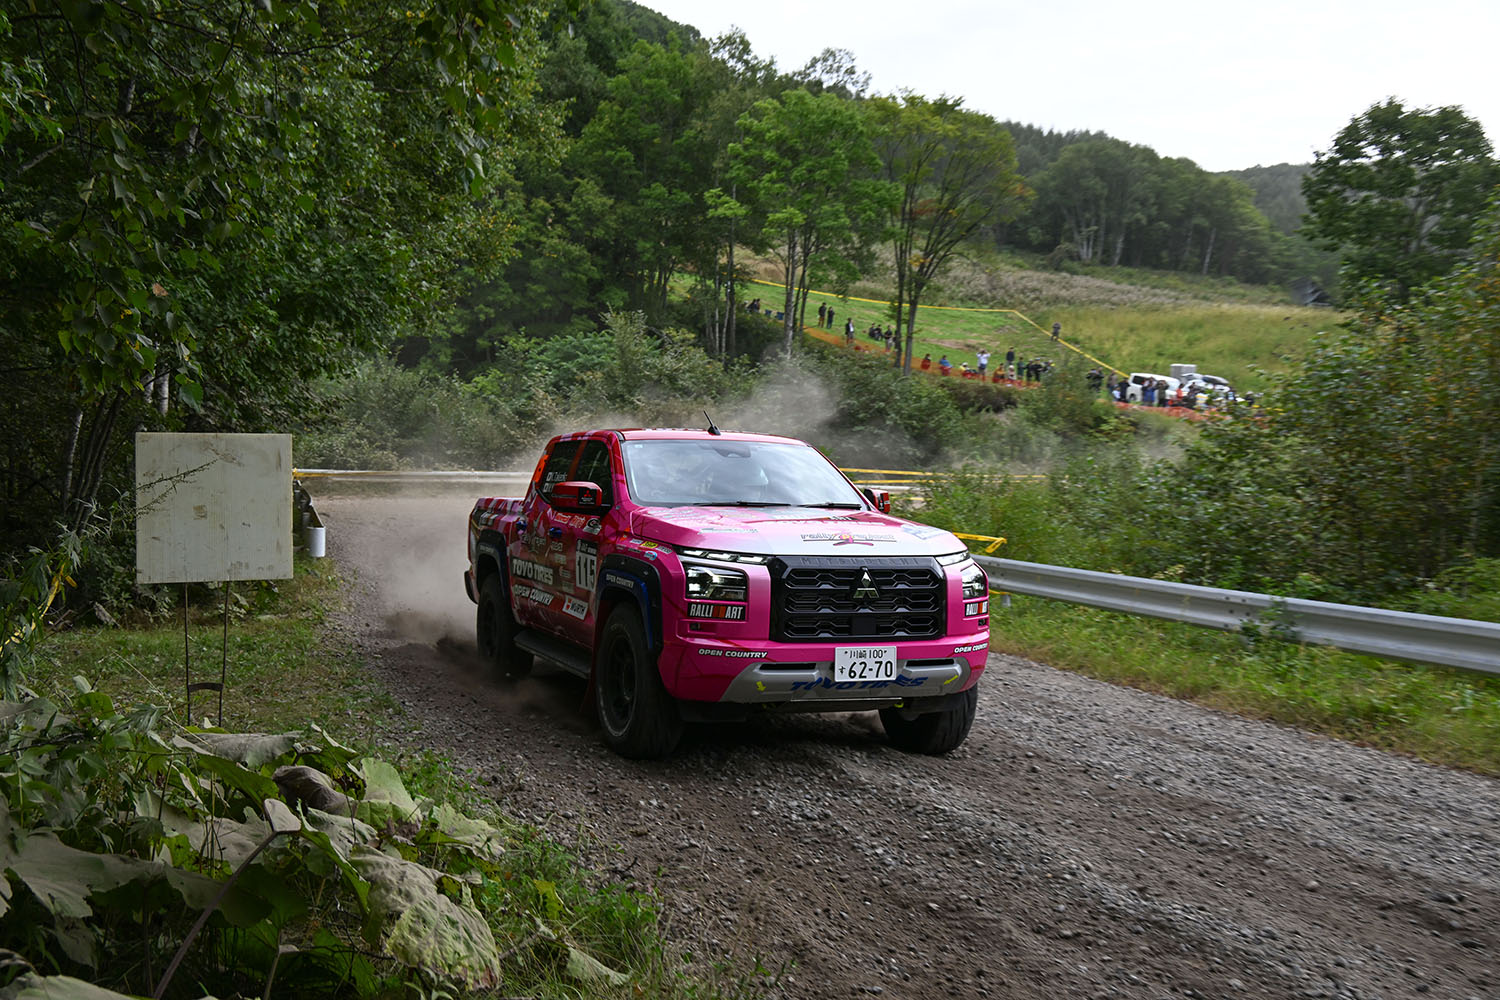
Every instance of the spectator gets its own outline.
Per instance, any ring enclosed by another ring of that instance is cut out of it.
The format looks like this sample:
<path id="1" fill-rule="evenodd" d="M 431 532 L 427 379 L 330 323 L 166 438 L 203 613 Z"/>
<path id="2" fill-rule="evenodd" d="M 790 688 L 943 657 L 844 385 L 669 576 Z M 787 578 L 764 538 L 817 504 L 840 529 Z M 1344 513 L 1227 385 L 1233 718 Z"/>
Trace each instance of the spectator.
<path id="1" fill-rule="evenodd" d="M 827 308 L 826 304 L 820 303 L 818 310 L 818 325 L 820 328 L 824 327 L 827 314 Z"/>
<path id="2" fill-rule="evenodd" d="M 831 330 L 834 328 L 834 311 L 832 307 L 829 307 L 827 314 L 827 328 Z"/>
<path id="3" fill-rule="evenodd" d="M 943 355 L 938 362 L 939 368 L 942 374 L 946 375 L 950 374 L 952 366 L 946 355 Z"/>
<path id="4" fill-rule="evenodd" d="M 987 370 L 990 357 L 989 352 L 981 349 L 977 354 L 977 363 L 978 373 L 982 378 L 985 374 Z"/>
<path id="5" fill-rule="evenodd" d="M 854 327 L 852 317 L 846 319 L 845 331 L 846 341 L 848 342 L 852 342 L 854 334 Z"/>
<path id="6" fill-rule="evenodd" d="M 1147 379 L 1142 383 L 1141 396 L 1141 404 L 1147 407 L 1152 407 L 1155 405 L 1156 383 L 1155 379 Z"/>
<path id="7" fill-rule="evenodd" d="M 1052 326 L 1051 336 L 1051 340 L 1055 342 L 1059 340 L 1060 336 L 1060 328 L 1061 330 L 1060 322 L 1054 322 Z"/>
<path id="8" fill-rule="evenodd" d="M 1103 373 L 1096 367 L 1089 370 L 1086 375 L 1086 380 L 1092 395 L 1097 396 L 1104 379 Z"/>
<path id="9" fill-rule="evenodd" d="M 1014 378 L 1018 377 L 1018 371 L 1016 367 L 1016 356 L 1014 346 L 1007 351 L 1005 357 L 1006 371 L 1008 376 Z"/>
<path id="10" fill-rule="evenodd" d="M 920 364 L 920 370 L 930 370 L 932 362 L 929 352 L 922 357 Z"/>

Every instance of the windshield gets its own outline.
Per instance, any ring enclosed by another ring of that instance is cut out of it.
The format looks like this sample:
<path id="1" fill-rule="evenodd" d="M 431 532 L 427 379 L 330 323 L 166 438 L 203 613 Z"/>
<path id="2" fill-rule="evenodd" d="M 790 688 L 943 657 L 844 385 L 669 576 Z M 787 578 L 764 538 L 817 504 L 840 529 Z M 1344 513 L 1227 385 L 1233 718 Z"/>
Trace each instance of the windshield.
<path id="1" fill-rule="evenodd" d="M 822 455 L 807 445 L 772 442 L 661 439 L 623 442 L 622 450 L 629 494 L 636 503 L 647 506 L 713 505 L 798 506 L 864 508 L 864 499 Z"/>

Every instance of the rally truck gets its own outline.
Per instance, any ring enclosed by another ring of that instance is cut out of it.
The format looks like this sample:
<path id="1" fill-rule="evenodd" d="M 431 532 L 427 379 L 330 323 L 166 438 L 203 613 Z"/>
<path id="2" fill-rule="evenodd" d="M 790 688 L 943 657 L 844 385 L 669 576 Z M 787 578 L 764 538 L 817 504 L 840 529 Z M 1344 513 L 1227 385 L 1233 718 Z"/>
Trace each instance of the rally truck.
<path id="1" fill-rule="evenodd" d="M 708 430 L 610 429 L 560 435 L 547 444 L 522 498 L 479 498 L 470 515 L 465 588 L 475 605 L 478 652 L 504 677 L 522 677 L 538 660 L 585 678 L 606 744 L 626 757 L 665 757 L 677 746 L 685 723 L 743 719 L 756 712 L 878 712 L 891 744 L 908 752 L 943 754 L 962 744 L 971 726 L 988 648 L 988 580 L 953 533 L 892 516 L 887 492 L 859 488 L 816 449 L 794 438 L 720 431 L 710 423 Z"/>

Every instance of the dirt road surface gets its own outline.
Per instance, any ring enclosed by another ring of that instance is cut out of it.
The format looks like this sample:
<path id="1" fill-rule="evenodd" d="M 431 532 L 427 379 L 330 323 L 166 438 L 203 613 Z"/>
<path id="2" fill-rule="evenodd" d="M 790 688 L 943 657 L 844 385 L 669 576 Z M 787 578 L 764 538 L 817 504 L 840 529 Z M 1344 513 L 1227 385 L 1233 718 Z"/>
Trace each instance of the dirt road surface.
<path id="1" fill-rule="evenodd" d="M 676 758 L 651 764 L 622 760 L 601 747 L 578 680 L 544 669 L 518 686 L 502 686 L 475 661 L 471 606 L 462 589 L 465 517 L 479 486 L 437 495 L 358 495 L 321 482 L 312 486 L 332 555 L 351 575 L 356 609 L 337 623 L 365 651 L 375 675 L 406 709 L 397 737 L 440 750 L 476 773 L 509 812 L 587 850 L 604 872 L 660 893 L 675 943 L 701 963 L 727 954 L 742 967 L 791 965 L 769 995 L 800 1000 L 843 997 L 1152 998 L 1415 997 L 1500 998 L 1500 783 L 1094 681 L 1015 658 L 992 654 L 970 739 L 946 759 L 908 756 L 886 747 L 874 715 L 801 716 L 693 732 Z"/>

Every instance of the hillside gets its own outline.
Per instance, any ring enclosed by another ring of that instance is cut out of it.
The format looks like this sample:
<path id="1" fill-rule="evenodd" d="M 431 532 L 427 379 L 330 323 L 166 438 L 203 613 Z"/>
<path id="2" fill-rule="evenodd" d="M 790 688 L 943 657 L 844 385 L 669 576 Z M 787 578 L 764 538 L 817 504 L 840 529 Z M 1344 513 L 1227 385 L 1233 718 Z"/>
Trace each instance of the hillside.
<path id="1" fill-rule="evenodd" d="M 1294 306 L 1283 289 L 1171 272 L 1097 267 L 1078 273 L 1029 267 L 1025 258 L 995 256 L 983 261 L 967 259 L 956 262 L 919 309 L 913 356 L 949 354 L 954 364 L 972 361 L 982 347 L 1001 357 L 1013 347 L 1022 358 L 1045 356 L 1058 363 L 1070 357 L 1090 365 L 1101 364 L 1124 371 L 1166 372 L 1172 363 L 1194 363 L 1202 370 L 1222 375 L 1246 391 L 1262 391 L 1268 384 L 1263 372 L 1281 372 L 1316 333 L 1336 327 L 1344 317 L 1335 310 Z M 847 296 L 815 289 L 808 298 L 808 324 L 814 324 L 819 303 L 835 307 L 839 329 L 850 316 L 860 334 L 873 323 L 890 324 L 891 282 L 878 274 L 853 283 Z M 778 265 L 763 259 L 753 268 L 757 278 L 772 287 L 756 289 L 765 303 L 780 302 Z M 1051 323 L 1062 323 L 1062 346 L 1050 343 Z"/>
<path id="2" fill-rule="evenodd" d="M 1226 172 L 1225 176 L 1233 178 L 1247 185 L 1254 193 L 1254 204 L 1281 233 L 1291 236 L 1301 225 L 1302 217 L 1306 210 L 1306 202 L 1300 184 L 1313 165 L 1283 163 L 1270 166 L 1259 166 Z"/>

